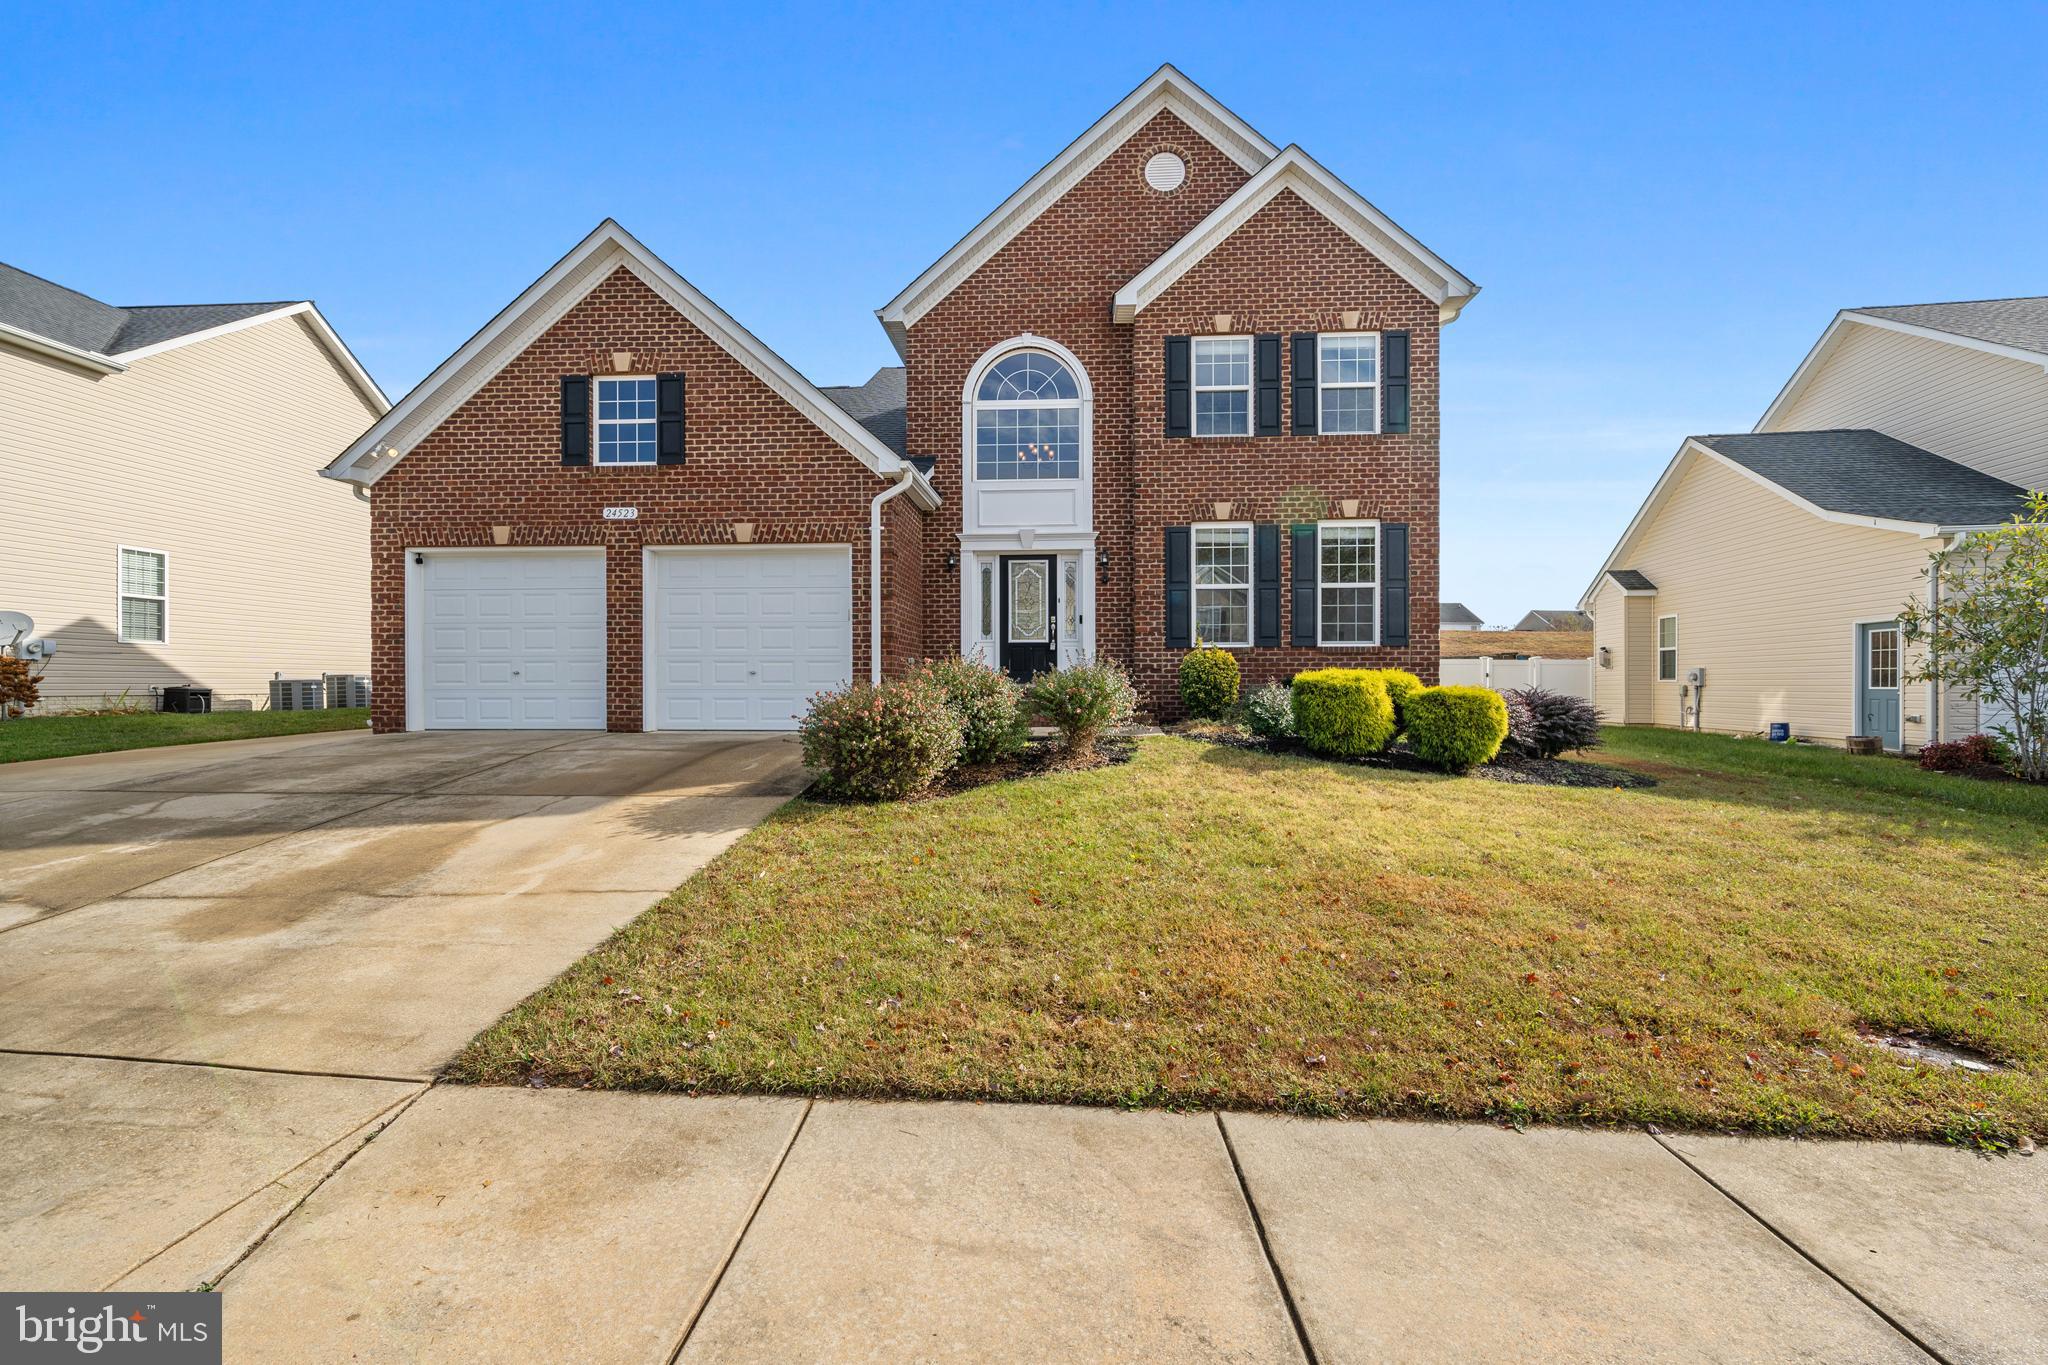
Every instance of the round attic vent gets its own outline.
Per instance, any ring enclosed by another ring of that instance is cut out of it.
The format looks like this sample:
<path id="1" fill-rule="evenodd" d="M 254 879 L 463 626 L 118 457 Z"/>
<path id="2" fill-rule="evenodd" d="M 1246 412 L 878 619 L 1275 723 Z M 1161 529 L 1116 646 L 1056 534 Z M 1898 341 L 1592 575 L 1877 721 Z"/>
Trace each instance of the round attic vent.
<path id="1" fill-rule="evenodd" d="M 1147 162 L 1144 169 L 1144 178 L 1149 188 L 1162 193 L 1169 193 L 1178 189 L 1184 184 L 1187 173 L 1186 162 L 1177 154 L 1170 151 L 1162 151 L 1153 155 Z"/>

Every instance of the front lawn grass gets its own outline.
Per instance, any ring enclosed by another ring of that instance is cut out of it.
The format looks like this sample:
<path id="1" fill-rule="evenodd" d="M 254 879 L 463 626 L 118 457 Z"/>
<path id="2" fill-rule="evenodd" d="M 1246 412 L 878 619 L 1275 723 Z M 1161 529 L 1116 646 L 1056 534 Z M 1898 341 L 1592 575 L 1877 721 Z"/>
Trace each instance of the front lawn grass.
<path id="1" fill-rule="evenodd" d="M 1895 762 L 1670 733 L 1616 731 L 1602 759 L 1653 772 L 1661 785 L 1643 790 L 1547 788 L 1356 767 L 1156 737 L 1127 766 L 1002 784 L 905 807 L 794 803 L 474 1042 L 450 1069 L 459 1080 L 629 1088 L 1254 1108 L 1321 1114 L 1424 1115 L 1998 1141 L 2048 1129 L 2048 956 L 2041 949 L 2048 808 L 1976 809 L 1961 779 L 1931 779 Z M 1902 1067 L 1858 1038 L 1857 1022 L 1966 1040 L 2020 1068 L 1994 1077 Z"/>
<path id="2" fill-rule="evenodd" d="M 218 711 L 206 714 L 130 713 L 28 717 L 0 722 L 0 763 L 171 745 L 363 728 L 368 722 L 368 708 L 337 708 L 301 711 Z"/>

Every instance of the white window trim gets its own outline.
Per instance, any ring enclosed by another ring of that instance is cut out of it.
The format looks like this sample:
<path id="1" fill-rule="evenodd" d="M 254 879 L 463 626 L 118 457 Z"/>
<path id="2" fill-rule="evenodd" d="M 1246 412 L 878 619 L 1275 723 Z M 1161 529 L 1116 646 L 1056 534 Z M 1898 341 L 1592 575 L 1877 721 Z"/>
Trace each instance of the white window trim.
<path id="1" fill-rule="evenodd" d="M 598 468 L 642 469 L 655 467 L 659 460 L 659 376 L 651 373 L 623 374 L 593 375 L 593 388 L 590 398 L 593 427 L 592 432 L 591 465 Z M 608 382 L 616 383 L 653 380 L 656 385 L 656 453 L 654 459 L 643 461 L 607 461 L 601 458 L 604 426 L 637 426 L 642 424 L 641 419 L 614 419 L 608 422 L 601 417 L 602 386 Z"/>
<path id="2" fill-rule="evenodd" d="M 1245 439 L 1252 436 L 1255 423 L 1255 404 L 1257 356 L 1255 339 L 1249 334 L 1232 335 L 1195 336 L 1190 338 L 1189 363 L 1190 396 L 1189 401 L 1189 433 L 1199 439 Z M 1201 385 L 1197 377 L 1199 373 L 1195 352 L 1200 343 L 1243 342 L 1246 349 L 1246 385 Z M 1241 392 L 1246 395 L 1245 416 L 1246 426 L 1242 432 L 1199 432 L 1199 397 L 1202 393 Z"/>
<path id="3" fill-rule="evenodd" d="M 1317 580 L 1315 605 L 1318 648 L 1377 648 L 1380 644 L 1383 632 L 1381 556 L 1383 547 L 1377 519 L 1350 519 L 1317 522 L 1316 557 Z M 1328 587 L 1357 587 L 1357 584 L 1328 584 L 1322 576 L 1322 539 L 1325 528 L 1369 528 L 1373 530 L 1374 558 L 1374 576 L 1370 584 L 1373 600 L 1373 629 L 1371 639 L 1364 641 L 1333 641 L 1325 638 L 1324 623 L 1324 593 Z"/>
<path id="4" fill-rule="evenodd" d="M 116 564 L 116 603 L 115 622 L 118 643 L 168 644 L 170 640 L 170 617 L 169 613 L 170 579 L 168 552 L 138 546 L 118 545 Z M 162 562 L 163 591 L 161 597 L 127 592 L 121 579 L 126 553 L 156 555 Z M 126 634 L 124 604 L 127 599 L 159 601 L 162 608 L 162 634 L 160 639 L 132 639 Z"/>
<path id="5" fill-rule="evenodd" d="M 1678 618 L 1676 614 L 1667 614 L 1656 617 L 1656 633 L 1653 640 L 1656 667 L 1653 681 L 1658 682 L 1679 682 L 1678 665 Z M 1673 622 L 1672 643 L 1669 647 L 1662 644 L 1663 637 L 1662 626 L 1665 621 Z M 1671 677 L 1665 678 L 1663 670 L 1663 656 L 1668 650 L 1672 658 Z"/>
<path id="6" fill-rule="evenodd" d="M 1251 649 L 1257 638 L 1257 551 L 1255 526 L 1248 522 L 1208 522 L 1190 524 L 1188 577 L 1189 591 L 1189 626 L 1191 643 L 1199 646 L 1232 649 Z M 1205 588 L 1196 578 L 1198 539 L 1203 531 L 1242 530 L 1246 538 L 1248 582 L 1241 588 L 1246 598 L 1246 638 L 1241 642 L 1229 642 L 1204 638 L 1199 631 L 1200 597 L 1201 592 L 1237 592 L 1239 587 L 1212 585 Z"/>
<path id="7" fill-rule="evenodd" d="M 1091 420 L 1090 392 L 1083 372 L 1070 353 L 1027 334 L 1027 338 L 1014 340 L 984 358 L 971 373 L 967 392 L 966 441 L 965 459 L 975 480 L 984 487 L 1003 488 L 1067 487 L 1080 483 L 1090 472 L 1090 446 L 1087 428 Z M 1062 410 L 1070 408 L 1076 412 L 1080 430 L 1079 475 L 1048 478 L 1011 479 L 980 474 L 977 415 L 980 411 Z M 1059 361 L 1076 383 L 1077 398 L 982 399 L 977 395 L 992 366 L 1016 353 L 1032 350 Z"/>
<path id="8" fill-rule="evenodd" d="M 1317 360 L 1316 421 L 1318 434 L 1343 435 L 1380 435 L 1383 426 L 1382 389 L 1384 358 L 1382 333 L 1376 331 L 1319 333 L 1317 337 Z M 1334 341 L 1356 340 L 1367 337 L 1374 339 L 1375 368 L 1376 379 L 1369 383 L 1326 383 L 1323 376 L 1328 372 L 1323 353 L 1325 344 Z M 1337 390 L 1373 389 L 1371 409 L 1373 416 L 1372 426 L 1366 431 L 1325 432 L 1322 425 L 1322 396 L 1325 388 Z"/>

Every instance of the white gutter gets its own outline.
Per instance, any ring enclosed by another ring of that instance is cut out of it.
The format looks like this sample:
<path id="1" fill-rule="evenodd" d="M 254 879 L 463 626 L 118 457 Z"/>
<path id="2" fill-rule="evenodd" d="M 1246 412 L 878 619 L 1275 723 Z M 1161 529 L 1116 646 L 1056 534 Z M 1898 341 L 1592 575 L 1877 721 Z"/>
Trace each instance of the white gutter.
<path id="1" fill-rule="evenodd" d="M 101 374 L 121 373 L 127 369 L 126 365 L 104 354 L 72 346 L 24 329 L 0 323 L 0 339 L 41 355 L 68 362 Z"/>
<path id="2" fill-rule="evenodd" d="M 871 500 L 869 557 L 870 565 L 870 644 L 871 684 L 879 685 L 882 680 L 881 646 L 882 642 L 882 577 L 880 556 L 882 539 L 881 511 L 883 504 L 913 488 L 916 481 L 916 468 L 904 461 L 895 471 L 895 482 Z"/>

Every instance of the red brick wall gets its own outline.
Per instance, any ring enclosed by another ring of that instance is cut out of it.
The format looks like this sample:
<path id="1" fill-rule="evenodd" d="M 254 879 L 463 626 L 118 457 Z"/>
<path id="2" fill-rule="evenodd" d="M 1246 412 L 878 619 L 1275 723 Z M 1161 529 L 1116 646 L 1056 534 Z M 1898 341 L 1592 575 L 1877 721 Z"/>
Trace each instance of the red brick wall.
<path id="1" fill-rule="evenodd" d="M 732 542 L 731 523 L 752 521 L 756 543 L 851 545 L 854 677 L 868 676 L 868 503 L 886 484 L 622 266 L 414 447 L 372 490 L 373 721 L 379 732 L 404 728 L 404 552 L 410 548 L 489 546 L 494 525 L 509 524 L 514 546 L 603 546 L 607 552 L 607 728 L 641 729 L 641 547 Z M 631 350 L 635 373 L 682 372 L 687 376 L 687 462 L 682 467 L 563 467 L 559 461 L 559 376 L 608 373 L 614 350 Z M 918 632 L 905 619 L 917 606 L 898 575 L 893 629 L 885 622 L 885 659 L 915 653 Z M 885 549 L 885 555 L 916 554 L 919 517 L 905 496 L 892 500 L 888 534 L 912 547 Z M 605 505 L 636 505 L 638 521 L 606 523 L 600 516 Z"/>

